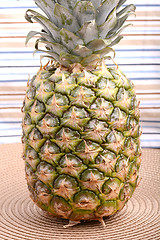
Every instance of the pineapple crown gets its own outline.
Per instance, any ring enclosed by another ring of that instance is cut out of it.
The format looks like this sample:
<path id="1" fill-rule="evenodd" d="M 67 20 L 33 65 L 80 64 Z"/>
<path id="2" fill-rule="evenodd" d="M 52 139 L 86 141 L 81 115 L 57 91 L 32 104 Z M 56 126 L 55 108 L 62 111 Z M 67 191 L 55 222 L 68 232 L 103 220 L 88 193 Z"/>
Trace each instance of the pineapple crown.
<path id="1" fill-rule="evenodd" d="M 45 14 L 45 16 L 33 10 L 29 9 L 26 12 L 25 17 L 27 21 L 33 23 L 33 20 L 41 24 L 43 28 L 41 32 L 33 31 L 29 32 L 26 39 L 26 45 L 33 36 L 38 34 L 39 36 L 35 43 L 35 51 L 41 51 L 47 53 L 47 57 L 53 60 L 63 66 L 68 67 L 72 64 L 79 63 L 83 66 L 95 66 L 100 63 L 104 59 L 109 58 L 109 53 L 111 52 L 115 53 L 112 46 L 118 43 L 124 37 L 120 34 L 129 24 L 124 24 L 129 15 L 135 12 L 135 6 L 132 4 L 128 5 L 123 8 L 121 7 L 127 0 L 92 0 L 88 1 L 72 0 L 34 0 L 36 4 Z M 46 48 L 40 49 L 39 47 L 41 43 Z"/>

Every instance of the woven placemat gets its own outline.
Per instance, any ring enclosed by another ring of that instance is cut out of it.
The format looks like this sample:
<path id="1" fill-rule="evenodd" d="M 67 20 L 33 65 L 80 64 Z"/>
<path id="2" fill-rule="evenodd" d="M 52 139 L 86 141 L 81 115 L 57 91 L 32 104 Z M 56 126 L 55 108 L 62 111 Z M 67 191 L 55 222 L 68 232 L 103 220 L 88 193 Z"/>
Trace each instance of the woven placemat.
<path id="1" fill-rule="evenodd" d="M 85 239 L 100 240 L 160 240 L 160 149 L 143 149 L 143 158 L 140 172 L 140 176 L 142 179 L 139 186 L 131 198 L 123 209 L 123 210 L 105 220 L 106 225 L 105 229 L 98 221 L 93 221 L 80 224 L 70 228 L 64 229 L 63 226 L 69 222 L 67 220 L 57 219 L 49 216 L 36 206 L 29 197 L 29 193 L 26 184 L 24 170 L 24 163 L 22 159 L 22 148 L 21 144 L 7 144 L 3 145 L 0 145 L 0 240 L 40 240 L 76 240 Z"/>

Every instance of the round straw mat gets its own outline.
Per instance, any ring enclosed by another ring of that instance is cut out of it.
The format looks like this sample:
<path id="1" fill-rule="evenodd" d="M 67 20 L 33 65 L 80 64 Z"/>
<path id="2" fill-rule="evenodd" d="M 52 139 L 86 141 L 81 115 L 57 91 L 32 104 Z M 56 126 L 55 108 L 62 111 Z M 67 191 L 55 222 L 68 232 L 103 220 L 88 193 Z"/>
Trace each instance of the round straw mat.
<path id="1" fill-rule="evenodd" d="M 140 173 L 141 182 L 132 197 L 121 211 L 110 217 L 105 219 L 106 227 L 104 228 L 98 221 L 84 222 L 68 229 L 62 227 L 69 222 L 66 220 L 53 218 L 45 213 L 35 205 L 29 197 L 29 193 L 26 184 L 24 170 L 24 163 L 22 159 L 22 148 L 21 144 L 6 144 L 4 145 L 0 145 L 0 240 L 41 240 L 76 240 L 85 239 L 100 240 L 160 240 L 160 149 L 143 149 L 143 158 Z"/>

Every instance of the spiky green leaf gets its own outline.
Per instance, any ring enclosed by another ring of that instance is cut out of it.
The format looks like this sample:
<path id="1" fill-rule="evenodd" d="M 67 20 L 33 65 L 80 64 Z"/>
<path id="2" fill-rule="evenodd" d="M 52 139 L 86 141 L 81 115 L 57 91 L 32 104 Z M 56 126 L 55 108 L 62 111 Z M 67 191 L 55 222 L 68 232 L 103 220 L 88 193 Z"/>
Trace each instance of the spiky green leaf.
<path id="1" fill-rule="evenodd" d="M 83 40 L 73 33 L 69 31 L 64 28 L 63 28 L 60 30 L 61 40 L 64 46 L 66 46 L 69 50 L 73 50 L 77 45 L 82 45 L 84 44 Z"/>
<path id="2" fill-rule="evenodd" d="M 73 11 L 74 16 L 75 16 L 81 26 L 86 22 L 90 21 L 95 19 L 96 15 L 96 11 L 94 7 L 90 1 L 79 1 L 76 5 Z"/>
<path id="3" fill-rule="evenodd" d="M 36 49 L 34 53 L 38 51 L 44 52 L 50 55 L 54 60 L 59 62 L 59 55 L 56 53 L 52 52 L 52 50 L 49 44 L 48 44 L 46 48 L 49 47 L 49 50 L 47 51 L 43 49 L 39 48 L 39 43 L 43 43 L 42 44 L 46 41 L 42 41 L 44 40 L 40 38 L 38 40 L 37 38 L 35 45 L 35 49 Z"/>
<path id="4" fill-rule="evenodd" d="M 75 50 L 74 48 L 72 52 L 73 52 L 73 54 L 83 57 L 86 57 L 92 54 L 92 51 L 85 46 L 80 45 L 76 46 Z"/>
<path id="5" fill-rule="evenodd" d="M 25 18 L 28 22 L 33 23 L 32 18 L 34 19 L 34 16 L 39 15 L 39 16 L 43 16 L 43 15 L 31 9 L 28 9 L 25 13 L 25 17 L 24 15 Z M 30 15 L 29 13 L 30 11 Z"/>
<path id="6" fill-rule="evenodd" d="M 41 62 L 43 58 L 47 58 L 53 60 L 54 60 L 56 59 L 51 56 L 47 55 L 41 55 L 40 58 L 40 62 Z"/>
<path id="7" fill-rule="evenodd" d="M 120 31 L 114 32 L 113 32 L 111 37 L 106 39 L 107 40 L 112 40 L 112 42 L 118 37 L 125 28 L 132 25 L 133 24 L 128 24 L 126 25 L 125 25 L 118 30 Z"/>
<path id="8" fill-rule="evenodd" d="M 55 1 L 51 0 L 34 0 L 34 1 L 36 4 L 46 15 L 54 24 L 57 24 L 57 21 L 53 13 L 54 8 L 55 4 Z"/>
<path id="9" fill-rule="evenodd" d="M 61 28 L 65 28 L 70 31 L 74 32 L 78 31 L 79 27 L 80 27 L 78 23 L 76 18 L 68 11 L 68 9 L 59 4 L 56 3 L 55 6 L 54 10 L 54 14 L 57 19 L 58 25 Z"/>
<path id="10" fill-rule="evenodd" d="M 130 14 L 127 14 L 121 18 L 118 19 L 117 22 L 116 26 L 110 30 L 106 37 L 107 39 L 113 37 L 113 36 L 117 35 L 118 30 L 121 29 L 121 28 L 124 24 L 129 15 Z"/>
<path id="11" fill-rule="evenodd" d="M 48 41 L 52 41 L 53 40 L 48 34 L 41 32 L 34 31 L 30 31 L 27 36 L 26 38 L 25 45 L 27 45 L 27 44 L 31 38 L 38 34 L 39 35 L 41 35 L 44 39 Z"/>
<path id="12" fill-rule="evenodd" d="M 94 51 L 98 51 L 102 49 L 107 47 L 108 45 L 109 47 L 109 43 L 110 45 L 112 41 L 110 40 L 112 39 L 106 39 L 108 40 L 104 39 L 96 39 L 92 41 L 88 44 L 87 43 L 87 47 Z"/>
<path id="13" fill-rule="evenodd" d="M 127 13 L 129 16 L 130 13 L 134 13 L 136 9 L 135 5 L 131 4 L 127 6 L 117 13 L 117 17 L 119 18 L 125 16 Z"/>
<path id="14" fill-rule="evenodd" d="M 103 1 L 99 8 L 97 10 L 97 20 L 96 18 L 97 25 L 99 25 L 103 24 L 106 20 L 111 11 L 116 7 L 119 1 L 119 0 L 107 0 Z"/>
<path id="15" fill-rule="evenodd" d="M 62 51 L 63 53 L 65 51 L 67 54 L 68 50 L 64 45 L 57 43 L 51 43 L 51 44 L 53 51 L 60 55 Z"/>
<path id="16" fill-rule="evenodd" d="M 117 9 L 121 7 L 127 0 L 120 0 L 117 6 Z"/>
<path id="17" fill-rule="evenodd" d="M 97 9 L 100 5 L 102 1 L 103 0 L 90 0 L 95 8 Z"/>
<path id="18" fill-rule="evenodd" d="M 59 55 L 62 53 L 60 52 L 68 52 L 68 49 L 64 46 L 61 44 L 54 42 L 44 41 L 46 40 L 40 39 L 40 41 L 38 41 L 46 45 L 49 51 L 49 48 L 51 52 L 54 52 Z"/>
<path id="19" fill-rule="evenodd" d="M 44 47 L 51 52 L 51 48 L 49 44 L 47 44 L 45 40 L 42 38 L 40 38 L 36 40 L 35 45 L 35 49 L 38 50 L 43 51 L 43 49 L 40 50 L 39 45 L 40 43 L 45 45 L 42 46 Z M 44 49 L 44 51 L 45 51 L 45 50 Z"/>
<path id="20" fill-rule="evenodd" d="M 72 10 L 75 6 L 78 0 L 58 0 L 58 3 L 68 9 Z"/>
<path id="21" fill-rule="evenodd" d="M 105 23 L 104 23 L 98 27 L 99 32 L 99 36 L 102 38 L 105 38 L 109 31 L 116 26 L 117 22 L 116 12 L 116 8 L 109 14 L 108 18 Z"/>
<path id="22" fill-rule="evenodd" d="M 96 65 L 99 61 L 100 63 L 100 59 L 101 60 L 99 55 L 97 54 L 93 54 L 89 56 L 85 58 L 84 57 L 81 63 L 81 64 L 85 66 Z"/>
<path id="23" fill-rule="evenodd" d="M 95 20 L 94 20 L 84 23 L 80 30 L 77 32 L 82 39 L 84 40 L 85 44 L 86 44 L 93 40 L 98 38 L 98 30 Z"/>
<path id="24" fill-rule="evenodd" d="M 52 36 L 55 41 L 58 42 L 60 41 L 60 35 L 59 33 L 60 29 L 52 22 L 44 16 L 33 10 L 29 9 L 26 12 L 26 16 L 25 14 L 26 19 L 30 22 L 32 22 L 32 18 L 33 19 L 41 24 L 46 32 Z"/>
<path id="25" fill-rule="evenodd" d="M 113 54 L 113 59 L 115 56 L 115 52 L 111 47 L 107 47 L 98 51 L 94 52 L 94 54 L 97 54 L 101 57 L 99 58 L 104 58 L 108 53 L 112 52 Z"/>
<path id="26" fill-rule="evenodd" d="M 119 43 L 123 38 L 123 36 L 122 35 L 118 36 L 118 37 L 113 40 L 115 41 L 111 41 L 113 42 L 108 46 L 111 47 Z"/>
<path id="27" fill-rule="evenodd" d="M 80 56 L 76 56 L 65 52 L 62 52 L 60 55 L 60 60 L 59 61 L 63 66 L 67 67 L 71 66 L 69 65 L 73 63 L 77 63 L 81 62 L 82 58 Z"/>

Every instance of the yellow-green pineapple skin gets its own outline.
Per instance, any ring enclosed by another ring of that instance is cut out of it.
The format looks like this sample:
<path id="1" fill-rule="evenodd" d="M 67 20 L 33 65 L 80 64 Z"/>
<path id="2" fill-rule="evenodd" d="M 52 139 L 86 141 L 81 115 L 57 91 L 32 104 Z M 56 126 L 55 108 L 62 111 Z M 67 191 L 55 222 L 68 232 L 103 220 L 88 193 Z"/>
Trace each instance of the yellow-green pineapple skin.
<path id="1" fill-rule="evenodd" d="M 82 71 L 78 73 L 71 73 L 67 71 L 50 69 L 50 70 L 41 69 L 37 75 L 30 82 L 28 86 L 23 108 L 24 115 L 23 124 L 23 131 L 24 155 L 26 170 L 27 183 L 33 200 L 39 207 L 51 213 L 56 217 L 66 218 L 75 221 L 84 220 L 101 219 L 105 216 L 111 215 L 121 209 L 132 195 L 137 185 L 138 174 L 141 153 L 139 143 L 140 132 L 139 127 L 139 112 L 133 85 L 116 67 L 108 68 L 103 65 L 102 68 L 96 69 L 90 72 Z"/>

